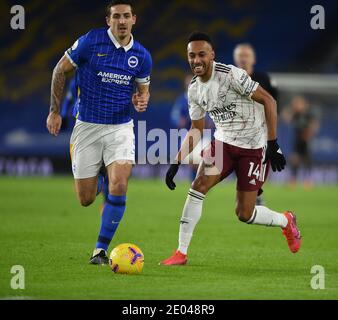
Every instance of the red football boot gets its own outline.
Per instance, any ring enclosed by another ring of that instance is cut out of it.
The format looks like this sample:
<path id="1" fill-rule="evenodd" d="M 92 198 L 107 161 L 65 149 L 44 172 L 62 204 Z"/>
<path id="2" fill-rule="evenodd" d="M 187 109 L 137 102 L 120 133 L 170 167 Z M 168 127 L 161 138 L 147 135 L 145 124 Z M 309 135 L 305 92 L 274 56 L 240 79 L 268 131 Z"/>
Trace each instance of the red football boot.
<path id="1" fill-rule="evenodd" d="M 284 214 L 288 221 L 287 227 L 283 228 L 282 227 L 282 232 L 284 235 L 287 241 L 289 248 L 291 252 L 295 253 L 300 249 L 301 243 L 301 237 L 299 229 L 297 228 L 296 217 L 292 212 L 288 211 L 287 210 Z"/>
<path id="2" fill-rule="evenodd" d="M 160 262 L 159 264 L 162 265 L 168 265 L 166 266 L 175 265 L 184 265 L 186 264 L 188 259 L 187 260 L 187 255 L 181 253 L 178 249 L 172 256 L 167 259 Z"/>

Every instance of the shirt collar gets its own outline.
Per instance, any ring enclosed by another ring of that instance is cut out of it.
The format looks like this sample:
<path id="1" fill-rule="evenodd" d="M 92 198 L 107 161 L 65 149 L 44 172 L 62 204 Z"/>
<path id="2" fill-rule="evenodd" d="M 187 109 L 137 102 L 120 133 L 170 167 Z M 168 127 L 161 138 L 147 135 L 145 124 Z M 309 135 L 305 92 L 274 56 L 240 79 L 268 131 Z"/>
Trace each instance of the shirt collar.
<path id="1" fill-rule="evenodd" d="M 117 49 L 121 48 L 122 47 L 118 42 L 114 36 L 109 28 L 107 31 L 109 37 Z M 134 43 L 133 36 L 131 33 L 131 38 L 128 44 L 122 48 L 126 51 L 124 52 L 126 52 L 130 50 L 133 47 Z"/>

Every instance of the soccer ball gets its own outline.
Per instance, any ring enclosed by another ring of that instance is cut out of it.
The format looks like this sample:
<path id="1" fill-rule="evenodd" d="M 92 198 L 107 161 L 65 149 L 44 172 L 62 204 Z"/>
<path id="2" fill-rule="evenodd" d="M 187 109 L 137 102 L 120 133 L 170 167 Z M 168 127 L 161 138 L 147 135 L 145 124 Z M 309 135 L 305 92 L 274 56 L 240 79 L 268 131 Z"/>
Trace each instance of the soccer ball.
<path id="1" fill-rule="evenodd" d="M 112 269 L 113 273 L 128 274 L 137 274 L 141 273 L 143 268 L 144 262 L 144 256 L 140 248 L 133 244 L 129 243 L 124 243 L 115 247 L 112 251 L 110 255 L 109 264 Z"/>

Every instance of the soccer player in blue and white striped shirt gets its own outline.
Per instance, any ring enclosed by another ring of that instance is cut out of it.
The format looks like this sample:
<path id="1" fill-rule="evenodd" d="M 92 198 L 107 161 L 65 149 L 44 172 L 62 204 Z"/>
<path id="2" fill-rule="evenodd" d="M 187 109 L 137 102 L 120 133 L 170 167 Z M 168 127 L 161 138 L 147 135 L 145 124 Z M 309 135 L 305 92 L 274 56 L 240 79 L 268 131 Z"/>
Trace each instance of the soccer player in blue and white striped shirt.
<path id="1" fill-rule="evenodd" d="M 137 21 L 130 1 L 113 1 L 108 5 L 106 20 L 109 28 L 93 29 L 78 39 L 71 48 L 67 50 L 53 71 L 51 90 L 51 102 L 50 111 L 47 121 L 47 128 L 51 134 L 57 136 L 60 130 L 62 119 L 60 115 L 60 104 L 62 97 L 66 74 L 77 68 L 78 102 L 77 120 L 71 136 L 70 147 L 72 167 L 78 199 L 83 206 L 88 206 L 94 202 L 98 189 L 98 173 L 103 162 L 106 166 L 109 180 L 109 194 L 103 209 L 101 226 L 96 247 L 90 260 L 92 264 L 108 264 L 107 250 L 125 210 L 128 180 L 135 160 L 135 141 L 132 121 L 130 114 L 132 103 L 138 112 L 146 111 L 150 95 L 149 88 L 152 63 L 151 55 L 141 44 L 134 40 L 131 31 L 133 26 Z M 137 89 L 133 94 L 135 81 Z"/>

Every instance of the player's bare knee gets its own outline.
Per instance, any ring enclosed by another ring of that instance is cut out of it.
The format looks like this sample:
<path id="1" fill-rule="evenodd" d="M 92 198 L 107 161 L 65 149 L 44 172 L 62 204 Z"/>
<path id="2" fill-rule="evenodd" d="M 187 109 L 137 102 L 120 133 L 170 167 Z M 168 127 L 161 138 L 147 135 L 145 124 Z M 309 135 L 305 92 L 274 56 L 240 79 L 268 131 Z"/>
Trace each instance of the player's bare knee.
<path id="1" fill-rule="evenodd" d="M 127 180 L 123 179 L 118 179 L 120 180 L 114 180 L 109 183 L 109 193 L 112 194 L 119 194 L 117 195 L 126 194 L 127 192 L 127 188 L 128 184 Z"/>

